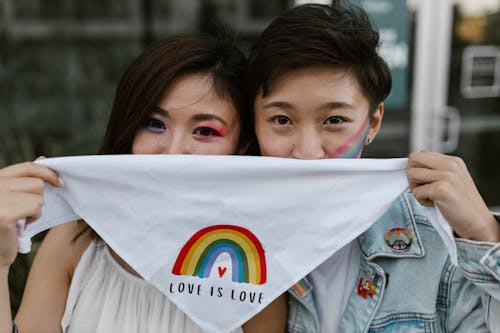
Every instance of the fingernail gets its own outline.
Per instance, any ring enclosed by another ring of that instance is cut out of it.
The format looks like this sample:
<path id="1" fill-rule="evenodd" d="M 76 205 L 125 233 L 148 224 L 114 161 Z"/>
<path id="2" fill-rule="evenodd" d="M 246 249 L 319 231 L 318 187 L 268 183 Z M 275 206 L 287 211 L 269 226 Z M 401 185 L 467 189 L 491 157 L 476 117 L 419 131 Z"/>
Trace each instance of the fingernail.
<path id="1" fill-rule="evenodd" d="M 62 179 L 61 178 L 60 176 L 58 179 L 61 189 L 63 186 L 64 188 L 64 183 Z"/>

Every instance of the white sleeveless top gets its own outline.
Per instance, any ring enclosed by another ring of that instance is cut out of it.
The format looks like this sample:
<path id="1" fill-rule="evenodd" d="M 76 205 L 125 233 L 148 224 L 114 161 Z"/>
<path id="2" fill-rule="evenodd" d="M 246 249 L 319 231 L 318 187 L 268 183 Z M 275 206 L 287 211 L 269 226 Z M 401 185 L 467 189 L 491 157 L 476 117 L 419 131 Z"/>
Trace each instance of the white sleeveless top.
<path id="1" fill-rule="evenodd" d="M 83 255 L 74 273 L 69 292 L 61 324 L 63 333 L 107 333 L 111 332 L 130 333 L 145 333 L 149 332 L 160 333 L 199 333 L 203 331 L 162 293 L 144 280 L 129 273 L 113 258 L 107 245 L 102 242 L 93 241 Z M 239 328 L 232 333 L 242 333 L 243 329 Z"/>

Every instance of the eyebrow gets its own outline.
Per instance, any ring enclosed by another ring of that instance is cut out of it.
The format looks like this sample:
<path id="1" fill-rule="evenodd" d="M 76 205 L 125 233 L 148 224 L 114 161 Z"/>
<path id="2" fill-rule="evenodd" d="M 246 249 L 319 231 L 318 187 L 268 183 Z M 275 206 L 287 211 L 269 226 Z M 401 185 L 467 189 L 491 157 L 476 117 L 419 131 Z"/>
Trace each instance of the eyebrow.
<path id="1" fill-rule="evenodd" d="M 320 105 L 319 110 L 325 111 L 339 109 L 343 108 L 354 109 L 354 106 L 348 103 L 344 102 L 330 102 Z M 264 109 L 277 108 L 284 109 L 288 111 L 295 111 L 296 109 L 294 105 L 290 103 L 283 101 L 275 101 L 264 104 Z"/>
<path id="2" fill-rule="evenodd" d="M 152 113 L 158 113 L 164 116 L 168 117 L 168 112 L 164 109 L 158 106 L 155 106 Z"/>
<path id="3" fill-rule="evenodd" d="M 198 114 L 195 114 L 192 118 L 191 120 L 195 122 L 198 121 L 216 120 L 224 124 L 224 125 L 229 127 L 229 126 L 226 121 L 217 115 L 209 113 L 202 113 Z M 170 116 L 169 115 L 168 111 L 158 106 L 156 106 L 153 111 L 154 113 L 158 113 L 166 117 Z"/>
<path id="4" fill-rule="evenodd" d="M 202 114 L 195 114 L 192 118 L 193 121 L 200 121 L 213 120 L 217 120 L 224 124 L 224 125 L 228 126 L 228 125 L 225 120 L 218 116 L 214 114 L 208 114 L 204 113 Z"/>

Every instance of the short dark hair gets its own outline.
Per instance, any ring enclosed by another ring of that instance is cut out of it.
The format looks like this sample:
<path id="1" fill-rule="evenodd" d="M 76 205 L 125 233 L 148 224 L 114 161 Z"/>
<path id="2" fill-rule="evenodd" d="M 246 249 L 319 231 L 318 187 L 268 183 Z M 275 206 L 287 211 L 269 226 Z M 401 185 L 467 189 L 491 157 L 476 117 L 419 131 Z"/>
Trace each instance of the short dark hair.
<path id="1" fill-rule="evenodd" d="M 379 44 L 379 35 L 372 25 L 366 13 L 359 7 L 344 4 L 339 1 L 335 1 L 332 5 L 307 4 L 291 8 L 273 21 L 260 35 L 250 52 L 247 76 L 249 94 L 252 104 L 258 94 L 267 95 L 274 81 L 281 75 L 291 70 L 318 65 L 331 65 L 349 69 L 353 73 L 370 105 L 371 112 L 386 98 L 391 89 L 392 81 L 390 71 L 387 65 L 377 52 Z"/>
<path id="2" fill-rule="evenodd" d="M 240 147 L 246 144 L 254 132 L 248 103 L 245 97 L 246 85 L 244 80 L 246 61 L 246 57 L 235 45 L 235 40 L 229 32 L 220 32 L 218 37 L 200 34 L 175 36 L 155 43 L 145 50 L 129 67 L 120 81 L 115 94 L 114 102 L 103 142 L 99 151 L 100 154 L 131 154 L 133 140 L 137 131 L 151 113 L 168 87 L 178 78 L 182 75 L 194 73 L 207 73 L 212 77 L 214 89 L 219 96 L 230 99 L 239 114 L 241 131 L 239 143 Z"/>

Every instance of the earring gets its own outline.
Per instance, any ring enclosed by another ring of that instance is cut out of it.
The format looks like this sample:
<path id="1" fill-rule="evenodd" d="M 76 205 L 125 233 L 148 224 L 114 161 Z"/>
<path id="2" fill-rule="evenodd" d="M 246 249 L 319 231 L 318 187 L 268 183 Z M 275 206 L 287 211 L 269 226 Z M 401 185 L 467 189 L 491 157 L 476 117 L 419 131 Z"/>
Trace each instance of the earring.
<path id="1" fill-rule="evenodd" d="M 368 137 L 366 140 L 366 145 L 369 145 L 372 141 L 372 139 Z"/>

